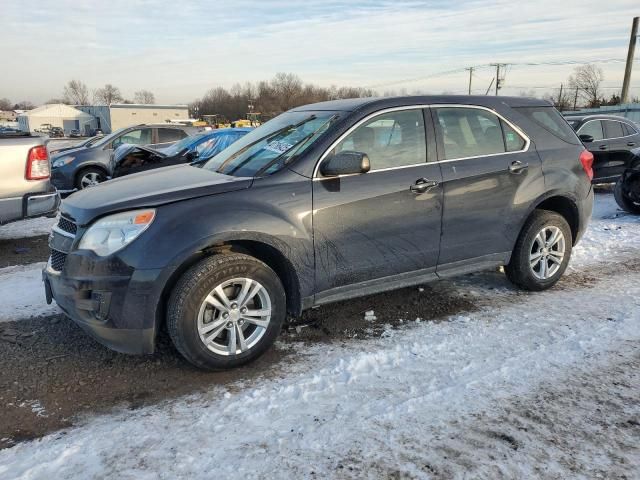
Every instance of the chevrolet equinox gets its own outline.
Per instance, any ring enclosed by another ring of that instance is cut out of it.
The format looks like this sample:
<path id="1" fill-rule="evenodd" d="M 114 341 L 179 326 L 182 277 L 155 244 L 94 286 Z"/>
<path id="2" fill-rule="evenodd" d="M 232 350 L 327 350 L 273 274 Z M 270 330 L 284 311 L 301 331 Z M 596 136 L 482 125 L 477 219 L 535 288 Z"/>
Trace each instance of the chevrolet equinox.
<path id="1" fill-rule="evenodd" d="M 586 228 L 593 208 L 592 157 L 560 114 L 546 101 L 522 98 L 458 96 L 425 96 L 331 101 L 295 108 L 269 121 L 205 163 L 164 168 L 122 178 L 76 193 L 63 202 L 59 219 L 50 236 L 51 256 L 43 274 L 48 303 L 54 299 L 64 312 L 99 341 L 113 349 L 128 353 L 151 353 L 163 323 L 178 350 L 193 364 L 203 369 L 225 369 L 247 363 L 264 353 L 276 339 L 287 314 L 294 316 L 311 307 L 500 266 L 514 285 L 531 291 L 545 290 L 557 282 L 567 267 L 572 249 Z"/>

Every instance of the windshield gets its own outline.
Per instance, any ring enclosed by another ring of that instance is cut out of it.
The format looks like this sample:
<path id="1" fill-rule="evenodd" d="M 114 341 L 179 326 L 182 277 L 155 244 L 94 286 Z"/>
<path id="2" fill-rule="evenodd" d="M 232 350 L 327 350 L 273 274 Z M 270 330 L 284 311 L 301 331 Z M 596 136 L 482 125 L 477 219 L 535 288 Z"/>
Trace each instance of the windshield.
<path id="1" fill-rule="evenodd" d="M 336 112 L 321 111 L 315 112 L 287 112 L 282 114 L 249 133 L 226 149 L 215 156 L 205 164 L 204 168 L 228 175 L 247 177 L 251 177 L 271 174 L 279 170 L 314 143 L 337 117 Z"/>
<path id="2" fill-rule="evenodd" d="M 108 143 L 112 140 L 128 127 L 126 127 L 117 130 L 111 133 L 100 138 L 99 140 L 89 146 L 96 146 L 94 147 L 102 146 Z"/>
<path id="3" fill-rule="evenodd" d="M 189 148 L 191 144 L 199 140 L 207 134 L 198 134 L 200 135 L 188 136 L 173 144 L 161 150 L 168 156 L 174 156 L 185 150 Z"/>

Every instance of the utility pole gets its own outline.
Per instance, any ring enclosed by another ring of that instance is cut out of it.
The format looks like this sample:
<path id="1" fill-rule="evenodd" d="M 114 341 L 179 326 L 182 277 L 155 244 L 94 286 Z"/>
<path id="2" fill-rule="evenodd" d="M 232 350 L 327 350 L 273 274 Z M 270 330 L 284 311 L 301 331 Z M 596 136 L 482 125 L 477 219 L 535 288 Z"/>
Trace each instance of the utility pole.
<path id="1" fill-rule="evenodd" d="M 560 91 L 559 94 L 557 103 L 558 107 L 558 108 L 562 108 L 562 98 L 563 88 L 563 84 L 561 83 Z"/>
<path id="2" fill-rule="evenodd" d="M 492 78 L 491 82 L 485 94 L 485 96 L 487 96 L 495 80 L 496 79 Z"/>
<path id="3" fill-rule="evenodd" d="M 469 67 L 469 68 L 464 69 L 469 71 L 469 81 L 468 90 L 468 94 L 471 95 L 472 78 L 474 67 Z"/>
<path id="4" fill-rule="evenodd" d="M 579 89 L 580 88 L 576 87 L 574 101 L 573 108 L 574 112 L 577 108 L 577 102 Z"/>
<path id="5" fill-rule="evenodd" d="M 632 68 L 634 59 L 635 47 L 638 35 L 638 25 L 640 17 L 633 17 L 632 26 L 625 69 L 623 84 L 620 100 L 622 104 L 627 103 Z"/>
<path id="6" fill-rule="evenodd" d="M 502 63 L 497 63 L 495 64 L 490 64 L 491 66 L 495 66 L 496 68 L 496 75 L 495 80 L 496 78 L 495 87 L 495 94 L 497 97 L 500 88 L 502 88 L 502 83 L 505 79 L 500 77 L 500 71 L 501 67 L 505 67 L 505 71 L 506 69 L 507 64 Z M 503 76 L 504 78 L 504 74 L 503 72 Z"/>

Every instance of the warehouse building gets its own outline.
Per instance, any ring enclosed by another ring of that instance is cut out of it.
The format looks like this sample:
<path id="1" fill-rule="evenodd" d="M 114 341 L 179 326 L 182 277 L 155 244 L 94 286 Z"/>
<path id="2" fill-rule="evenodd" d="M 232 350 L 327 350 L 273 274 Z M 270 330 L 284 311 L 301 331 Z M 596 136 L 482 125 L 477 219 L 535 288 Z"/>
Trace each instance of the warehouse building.
<path id="1" fill-rule="evenodd" d="M 108 106 L 78 106 L 77 108 L 94 117 L 97 122 L 97 126 L 105 135 L 121 128 L 139 124 L 154 124 L 181 121 L 189 119 L 188 105 L 162 105 L 140 104 L 112 104 Z"/>
<path id="2" fill-rule="evenodd" d="M 97 120 L 91 115 L 71 106 L 63 104 L 47 104 L 25 112 L 19 115 L 17 119 L 20 130 L 34 132 L 49 127 L 57 127 L 62 128 L 67 136 L 73 129 L 78 130 L 85 135 L 91 135 L 97 127 Z"/>

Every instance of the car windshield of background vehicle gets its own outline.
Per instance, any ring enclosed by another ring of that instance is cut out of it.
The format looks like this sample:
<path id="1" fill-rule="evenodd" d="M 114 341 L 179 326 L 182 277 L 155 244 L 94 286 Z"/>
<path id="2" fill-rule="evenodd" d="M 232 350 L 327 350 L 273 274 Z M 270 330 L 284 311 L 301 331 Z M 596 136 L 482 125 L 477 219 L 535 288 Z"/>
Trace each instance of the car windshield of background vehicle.
<path id="1" fill-rule="evenodd" d="M 309 111 L 301 112 L 286 112 L 273 119 L 246 135 L 241 139 L 209 160 L 203 167 L 207 169 L 228 175 L 246 177 L 271 174 L 279 170 L 292 160 L 295 156 L 299 155 L 311 146 L 324 132 L 337 117 L 336 112 L 324 111 L 313 112 Z"/>
<path id="2" fill-rule="evenodd" d="M 161 150 L 168 156 L 174 156 L 187 149 L 193 144 L 197 143 L 201 139 L 210 134 L 201 134 L 183 138 L 183 139 Z"/>

